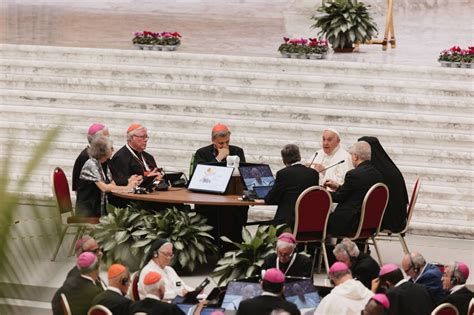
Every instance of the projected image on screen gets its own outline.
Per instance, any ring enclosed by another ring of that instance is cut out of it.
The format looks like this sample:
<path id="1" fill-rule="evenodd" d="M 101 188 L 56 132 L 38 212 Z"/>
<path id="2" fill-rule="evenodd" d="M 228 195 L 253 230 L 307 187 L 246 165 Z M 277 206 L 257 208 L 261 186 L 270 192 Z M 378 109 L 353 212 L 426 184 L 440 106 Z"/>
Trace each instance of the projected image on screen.
<path id="1" fill-rule="evenodd" d="M 270 168 L 268 165 L 262 164 L 263 165 L 248 166 L 240 167 L 239 170 L 242 177 L 246 186 L 247 190 L 252 190 L 256 186 L 272 186 L 274 182 L 274 178 Z"/>
<path id="2" fill-rule="evenodd" d="M 229 168 L 225 167 L 208 165 L 199 164 L 196 168 L 188 188 L 190 190 L 200 191 L 207 192 L 224 193 L 229 182 L 233 172 L 233 168 Z"/>
<path id="3" fill-rule="evenodd" d="M 299 309 L 315 309 L 319 305 L 320 301 L 320 297 L 310 279 L 306 279 L 304 280 L 299 280 L 294 282 L 286 283 L 285 286 L 285 290 L 284 294 L 287 301 L 294 303 Z"/>
<path id="4" fill-rule="evenodd" d="M 237 310 L 241 301 L 255 297 L 261 295 L 262 291 L 259 283 L 237 282 L 229 282 L 224 299 L 222 304 L 222 308 L 229 310 Z"/>

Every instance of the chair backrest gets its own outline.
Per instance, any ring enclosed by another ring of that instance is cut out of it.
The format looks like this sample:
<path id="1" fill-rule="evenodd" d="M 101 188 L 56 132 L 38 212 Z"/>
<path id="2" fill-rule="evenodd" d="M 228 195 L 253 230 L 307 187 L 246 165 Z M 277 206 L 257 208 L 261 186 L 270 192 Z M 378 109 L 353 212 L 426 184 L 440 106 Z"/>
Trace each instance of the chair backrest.
<path id="1" fill-rule="evenodd" d="M 381 183 L 377 183 L 370 188 L 366 194 L 362 203 L 361 216 L 359 226 L 355 238 L 358 238 L 361 234 L 362 231 L 367 232 L 364 235 L 368 232 L 373 235 L 379 233 L 382 220 L 388 202 L 389 196 L 389 192 L 388 188 L 385 184 Z"/>
<path id="2" fill-rule="evenodd" d="M 195 168 L 195 153 L 193 153 L 190 161 L 189 171 L 188 175 L 189 173 L 189 175 L 190 180 L 192 176 Z"/>
<path id="3" fill-rule="evenodd" d="M 91 307 L 88 312 L 87 315 L 113 315 L 113 313 L 106 307 L 102 305 L 95 305 Z"/>
<path id="4" fill-rule="evenodd" d="M 64 315 L 71 315 L 72 313 L 68 302 L 66 297 L 64 293 L 62 293 L 60 294 L 61 302 L 61 306 L 63 310 Z"/>
<path id="5" fill-rule="evenodd" d="M 468 311 L 468 315 L 474 315 L 474 298 L 472 298 L 469 304 Z"/>
<path id="6" fill-rule="evenodd" d="M 443 303 L 439 305 L 432 311 L 431 315 L 459 315 L 459 313 L 456 307 L 453 305 L 449 303 Z"/>
<path id="7" fill-rule="evenodd" d="M 73 210 L 71 199 L 68 182 L 66 176 L 64 172 L 60 167 L 56 167 L 52 174 L 52 179 L 53 195 L 56 200 L 58 208 L 61 214 L 66 213 L 74 211 Z"/>
<path id="8" fill-rule="evenodd" d="M 322 239 L 325 239 L 328 218 L 332 204 L 332 199 L 327 190 L 319 186 L 312 186 L 303 191 L 298 198 L 295 205 L 295 224 L 293 229 L 293 233 L 298 240 L 298 233 L 317 232 L 322 233 Z"/>
<path id="9" fill-rule="evenodd" d="M 138 284 L 140 273 L 140 271 L 137 271 L 131 274 L 130 281 L 131 285 L 129 287 L 128 296 L 129 296 L 131 300 L 135 302 L 140 300 L 140 298 L 138 288 Z"/>
<path id="10" fill-rule="evenodd" d="M 407 210 L 407 217 L 406 224 L 404 228 L 400 233 L 406 233 L 408 229 L 409 225 L 417 199 L 421 184 L 421 182 L 419 178 L 417 178 L 412 193 Z"/>

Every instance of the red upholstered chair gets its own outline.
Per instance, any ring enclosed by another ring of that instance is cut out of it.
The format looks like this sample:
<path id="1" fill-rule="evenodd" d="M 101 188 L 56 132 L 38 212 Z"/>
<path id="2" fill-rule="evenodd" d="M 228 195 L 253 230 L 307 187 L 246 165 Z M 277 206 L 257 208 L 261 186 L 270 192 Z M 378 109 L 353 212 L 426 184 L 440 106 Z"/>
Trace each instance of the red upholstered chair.
<path id="1" fill-rule="evenodd" d="M 469 304 L 468 311 L 468 315 L 474 315 L 474 298 L 472 299 L 471 300 Z"/>
<path id="2" fill-rule="evenodd" d="M 323 187 L 317 186 L 312 186 L 303 191 L 299 196 L 295 205 L 295 224 L 293 229 L 293 233 L 298 243 L 311 243 L 320 242 L 321 246 L 318 261 L 318 273 L 320 273 L 322 261 L 324 259 L 326 270 L 329 270 L 328 260 L 325 246 L 327 225 L 329 215 L 332 204 L 332 199 L 330 194 Z"/>
<path id="3" fill-rule="evenodd" d="M 417 178 L 411 196 L 408 206 L 407 211 L 407 217 L 406 224 L 402 231 L 395 233 L 389 230 L 382 230 L 377 238 L 381 240 L 391 240 L 395 237 L 400 242 L 406 255 L 410 253 L 404 237 L 407 232 L 413 213 L 413 212 L 417 199 L 421 184 L 420 178 Z"/>
<path id="4" fill-rule="evenodd" d="M 91 307 L 88 312 L 87 315 L 113 315 L 113 313 L 106 307 L 102 305 L 95 305 Z"/>
<path id="5" fill-rule="evenodd" d="M 333 237 L 341 238 L 346 237 L 354 241 L 365 239 L 365 252 L 367 250 L 368 245 L 374 245 L 380 265 L 382 265 L 382 259 L 375 239 L 380 231 L 383 215 L 388 202 L 389 194 L 388 187 L 382 183 L 377 183 L 370 188 L 366 194 L 363 201 L 359 225 L 354 235 L 350 236 L 346 236 L 330 235 Z"/>
<path id="6" fill-rule="evenodd" d="M 135 302 L 140 300 L 140 298 L 138 290 L 138 284 L 140 273 L 140 271 L 135 271 L 131 276 L 130 281 L 131 285 L 129 287 L 127 294 L 130 298 L 131 300 Z"/>
<path id="7" fill-rule="evenodd" d="M 449 303 L 443 303 L 438 306 L 432 311 L 431 315 L 460 315 L 456 307 L 453 305 Z"/>
<path id="8" fill-rule="evenodd" d="M 63 314 L 66 315 L 71 315 L 72 313 L 68 302 L 66 297 L 64 293 L 62 293 L 60 294 L 61 300 L 61 306 L 63 310 Z"/>
<path id="9" fill-rule="evenodd" d="M 52 262 L 56 259 L 57 255 L 68 229 L 72 227 L 77 228 L 74 239 L 69 252 L 71 256 L 74 249 L 74 245 L 78 238 L 83 235 L 86 230 L 93 229 L 94 225 L 95 224 L 99 223 L 99 218 L 95 217 L 78 217 L 74 216 L 68 182 L 64 172 L 60 167 L 56 167 L 52 174 L 52 179 L 53 195 L 56 200 L 60 218 L 62 221 L 62 216 L 66 214 L 69 215 L 64 226 L 55 250 L 51 259 Z"/>

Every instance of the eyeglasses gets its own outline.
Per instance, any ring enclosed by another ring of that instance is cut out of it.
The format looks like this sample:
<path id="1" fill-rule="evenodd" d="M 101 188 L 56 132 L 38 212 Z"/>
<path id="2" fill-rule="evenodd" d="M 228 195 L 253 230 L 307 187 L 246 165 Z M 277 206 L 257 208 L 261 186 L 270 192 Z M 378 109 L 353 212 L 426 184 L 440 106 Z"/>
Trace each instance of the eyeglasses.
<path id="1" fill-rule="evenodd" d="M 409 271 L 413 269 L 413 266 L 410 266 L 409 268 L 405 270 L 404 268 L 404 271 L 407 275 Z"/>
<path id="2" fill-rule="evenodd" d="M 137 137 L 143 139 L 149 139 L 149 136 L 147 135 L 140 135 L 142 136 L 137 135 L 133 135 L 133 137 Z"/>
<path id="3" fill-rule="evenodd" d="M 101 253 L 102 253 L 102 251 L 100 247 L 99 247 L 95 249 L 86 250 L 83 252 L 87 252 L 94 253 L 97 255 Z"/>
<path id="4" fill-rule="evenodd" d="M 285 253 L 277 252 L 277 254 L 278 256 L 284 258 L 288 258 L 292 256 L 293 255 L 293 251 L 289 253 Z"/>
<path id="5" fill-rule="evenodd" d="M 173 255 L 175 254 L 171 253 L 160 252 L 162 255 L 168 258 L 172 258 L 175 256 Z"/>

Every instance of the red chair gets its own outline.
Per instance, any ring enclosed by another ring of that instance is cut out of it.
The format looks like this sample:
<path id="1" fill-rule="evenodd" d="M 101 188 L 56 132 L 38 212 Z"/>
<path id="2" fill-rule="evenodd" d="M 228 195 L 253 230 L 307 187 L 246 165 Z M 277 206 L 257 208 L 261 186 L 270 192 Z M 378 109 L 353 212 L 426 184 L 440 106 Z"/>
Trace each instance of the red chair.
<path id="1" fill-rule="evenodd" d="M 367 251 L 368 245 L 374 245 L 380 265 L 382 265 L 382 261 L 379 249 L 375 239 L 380 231 L 383 215 L 388 202 L 389 194 L 388 187 L 382 183 L 377 183 L 369 189 L 365 196 L 362 205 L 359 225 L 354 235 L 350 236 L 344 236 L 330 235 L 333 237 L 341 238 L 346 237 L 353 241 L 364 239 L 365 241 L 365 252 Z"/>
<path id="2" fill-rule="evenodd" d="M 77 228 L 74 239 L 69 252 L 71 256 L 74 249 L 74 245 L 78 238 L 82 236 L 86 230 L 90 230 L 94 228 L 94 224 L 99 223 L 99 217 L 80 217 L 74 216 L 68 182 L 64 172 L 60 167 L 56 167 L 52 174 L 52 179 L 53 195 L 57 202 L 57 207 L 59 211 L 59 215 L 62 223 L 62 217 L 64 214 L 68 214 L 66 225 L 64 226 L 55 250 L 51 259 L 53 262 L 56 258 L 59 250 L 66 234 L 69 228 L 73 227 Z"/>
<path id="3" fill-rule="evenodd" d="M 438 306 L 432 311 L 431 315 L 459 315 L 459 313 L 456 307 L 453 305 L 449 303 L 443 303 Z"/>
<path id="4" fill-rule="evenodd" d="M 102 305 L 95 305 L 91 307 L 88 312 L 87 315 L 113 315 L 113 313 L 106 307 Z"/>
<path id="5" fill-rule="evenodd" d="M 136 271 L 131 275 L 130 280 L 131 285 L 129 287 L 127 294 L 129 296 L 131 300 L 135 302 L 140 300 L 140 298 L 138 288 L 138 284 L 140 273 L 140 271 Z"/>
<path id="6" fill-rule="evenodd" d="M 474 315 L 474 298 L 472 299 L 471 300 L 469 304 L 468 311 L 468 315 Z"/>
<path id="7" fill-rule="evenodd" d="M 382 230 L 377 238 L 381 240 L 387 240 L 391 241 L 393 238 L 397 238 L 403 248 L 405 254 L 409 254 L 410 252 L 406 243 L 404 237 L 407 232 L 413 213 L 414 208 L 417 200 L 418 194 L 420 190 L 421 183 L 419 178 L 417 178 L 412 193 L 407 210 L 407 217 L 406 224 L 402 231 L 398 232 L 393 232 L 389 230 Z"/>
<path id="8" fill-rule="evenodd" d="M 64 293 L 62 293 L 60 294 L 61 300 L 61 304 L 63 311 L 64 315 L 72 315 L 72 313 L 68 302 L 66 297 Z"/>
<path id="9" fill-rule="evenodd" d="M 322 259 L 324 259 L 326 270 L 329 270 L 329 266 L 325 244 L 326 236 L 327 224 L 332 203 L 331 195 L 323 187 L 317 186 L 312 186 L 303 191 L 299 196 L 295 205 L 295 224 L 293 229 L 293 233 L 298 243 L 311 243 L 320 242 L 320 253 L 318 259 L 318 274 L 321 270 Z"/>

